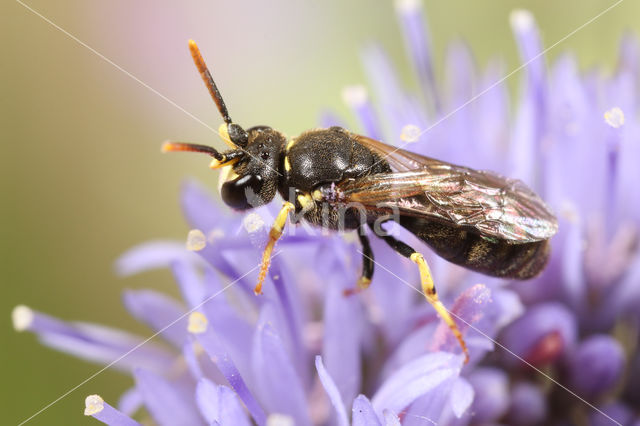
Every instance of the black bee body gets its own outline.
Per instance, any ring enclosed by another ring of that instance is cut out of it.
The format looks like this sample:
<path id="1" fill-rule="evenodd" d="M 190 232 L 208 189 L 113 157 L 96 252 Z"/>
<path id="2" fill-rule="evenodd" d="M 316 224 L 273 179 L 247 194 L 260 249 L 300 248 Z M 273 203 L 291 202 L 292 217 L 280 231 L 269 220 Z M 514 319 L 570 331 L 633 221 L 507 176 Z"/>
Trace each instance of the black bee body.
<path id="1" fill-rule="evenodd" d="M 365 225 L 370 226 L 386 214 L 426 243 L 440 256 L 453 263 L 487 275 L 505 278 L 528 279 L 538 274 L 545 266 L 549 251 L 548 240 L 528 242 L 514 242 L 503 239 L 488 237 L 472 226 L 458 225 L 450 221 L 403 214 L 393 216 L 389 207 L 358 209 L 358 201 L 344 196 L 340 188 L 347 182 L 357 182 L 363 178 L 392 173 L 392 168 L 385 158 L 362 143 L 363 138 L 340 127 L 307 131 L 288 141 L 283 134 L 266 126 L 258 126 L 247 131 L 247 144 L 244 149 L 249 154 L 232 166 L 238 178 L 224 183 L 222 197 L 227 204 L 238 210 L 250 209 L 269 202 L 275 197 L 276 187 L 283 199 L 293 202 L 297 220 L 303 218 L 312 225 L 334 230 L 358 229 Z M 424 205 L 430 203 L 424 196 L 418 201 Z"/>
<path id="2" fill-rule="evenodd" d="M 437 296 L 429 268 L 422 254 L 385 232 L 377 224 L 393 219 L 433 248 L 437 254 L 454 263 L 485 274 L 505 278 L 526 279 L 535 276 L 543 269 L 549 254 L 548 240 L 558 231 L 556 218 L 540 198 L 521 182 L 491 173 L 454 165 L 397 148 L 338 127 L 308 131 L 288 141 L 283 134 L 267 126 L 252 127 L 246 130 L 232 121 L 218 89 L 195 43 L 191 40 L 189 45 L 195 63 L 224 121 L 218 132 L 232 149 L 222 153 L 211 147 L 187 143 L 166 143 L 164 151 L 188 151 L 205 153 L 213 157 L 210 168 L 222 168 L 225 173 L 220 190 L 223 201 L 234 210 L 246 210 L 270 203 L 278 192 L 286 200 L 270 231 L 255 292 L 259 294 L 269 266 L 272 251 L 291 213 L 294 221 L 305 220 L 314 225 L 332 229 L 357 230 L 362 247 L 363 267 L 358 289 L 365 289 L 371 281 L 374 269 L 373 253 L 364 228 L 369 227 L 395 250 L 418 265 L 423 295 L 448 325 L 467 355 L 467 349 L 459 329 Z"/>
<path id="3" fill-rule="evenodd" d="M 296 213 L 303 213 L 304 219 L 314 225 L 336 230 L 357 229 L 362 225 L 361 211 L 347 205 L 340 199 L 340 195 L 334 186 L 349 179 L 353 180 L 378 173 L 391 173 L 391 168 L 385 159 L 362 144 L 346 130 L 340 127 L 308 131 L 289 141 L 281 152 L 279 186 L 279 192 L 283 199 L 294 202 Z M 484 274 L 504 278 L 527 279 L 537 275 L 546 263 L 549 248 L 547 240 L 516 244 L 496 239 L 485 238 L 471 227 L 453 226 L 447 223 L 416 217 L 399 215 L 399 223 L 427 244 L 440 256 L 453 263 Z M 383 213 L 379 211 L 374 214 L 366 214 L 366 223 L 371 226 Z"/>

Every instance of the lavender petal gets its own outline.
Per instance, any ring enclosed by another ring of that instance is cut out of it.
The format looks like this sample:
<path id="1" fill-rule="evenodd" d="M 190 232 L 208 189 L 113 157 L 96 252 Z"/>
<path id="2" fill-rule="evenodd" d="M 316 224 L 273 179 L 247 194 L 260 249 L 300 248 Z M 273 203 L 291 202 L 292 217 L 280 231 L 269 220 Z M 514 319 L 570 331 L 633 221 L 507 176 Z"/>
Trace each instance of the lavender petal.
<path id="1" fill-rule="evenodd" d="M 575 343 L 577 334 L 575 317 L 567 308 L 560 304 L 549 302 L 530 307 L 525 314 L 505 329 L 502 335 L 502 341 L 505 347 L 518 356 L 535 365 L 542 365 L 555 360 L 564 353 L 572 348 Z M 521 362 L 508 353 L 506 361 L 512 364 Z"/>
<path id="2" fill-rule="evenodd" d="M 403 0 L 396 2 L 396 10 L 400 23 L 400 27 L 403 33 L 407 53 L 413 64 L 416 76 L 418 77 L 425 99 L 432 104 L 430 106 L 433 111 L 440 112 L 439 94 L 437 89 L 433 70 L 432 57 L 432 49 L 428 30 L 422 12 L 422 5 L 421 1 L 411 0 Z"/>
<path id="3" fill-rule="evenodd" d="M 195 254 L 185 249 L 184 243 L 172 241 L 154 241 L 139 245 L 130 249 L 118 258 L 115 265 L 116 272 L 122 276 L 127 276 L 132 275 L 149 270 L 169 267 L 174 261 L 180 261 L 198 264 L 202 264 L 202 260 Z"/>
<path id="4" fill-rule="evenodd" d="M 460 331 L 463 335 L 473 336 L 479 334 L 478 330 L 484 334 L 491 333 L 490 329 L 491 325 L 485 315 L 492 303 L 491 292 L 487 287 L 481 284 L 478 284 L 464 291 L 456 300 L 450 309 L 452 315 L 457 324 Z M 432 338 L 431 350 L 457 351 L 459 347 L 459 343 L 448 326 L 441 320 Z M 484 335 L 480 334 L 483 339 L 487 339 Z"/>
<path id="5" fill-rule="evenodd" d="M 87 416 L 91 416 L 104 423 L 111 426 L 140 426 L 140 424 L 123 413 L 119 411 L 107 403 L 98 395 L 90 395 L 85 400 L 85 409 L 84 414 Z"/>
<path id="6" fill-rule="evenodd" d="M 339 391 L 334 380 L 324 366 L 322 360 L 322 356 L 316 356 L 315 363 L 319 378 L 329 398 L 337 416 L 337 421 L 340 426 L 349 426 L 346 410 Z"/>
<path id="7" fill-rule="evenodd" d="M 455 416 L 459 418 L 469 409 L 474 399 L 475 393 L 473 388 L 467 380 L 459 376 L 454 383 L 450 395 L 450 405 Z"/>
<path id="8" fill-rule="evenodd" d="M 590 412 L 589 419 L 589 426 L 606 426 L 612 424 L 612 419 L 622 425 L 630 425 L 633 419 L 633 411 L 628 407 L 622 403 L 618 402 L 613 402 L 600 407 L 599 406 L 600 412 L 594 410 Z"/>
<path id="9" fill-rule="evenodd" d="M 624 350 L 619 342 L 607 335 L 593 335 L 582 341 L 576 348 L 569 363 L 571 372 L 570 376 L 573 389 L 591 398 L 604 393 L 611 389 L 621 379 L 625 364 Z"/>
<path id="10" fill-rule="evenodd" d="M 481 424 L 495 421 L 505 414 L 509 406 L 510 398 L 509 399 L 508 378 L 505 372 L 496 368 L 482 367 L 472 372 L 467 378 L 475 390 L 475 397 L 471 409 L 474 414 L 474 422 Z"/>
<path id="11" fill-rule="evenodd" d="M 341 117 L 340 117 L 332 111 L 323 111 L 318 120 L 321 128 L 326 128 L 334 126 L 337 126 L 345 128 L 346 126 L 344 122 Z"/>
<path id="12" fill-rule="evenodd" d="M 171 343 L 177 348 L 180 349 L 187 338 L 186 327 L 187 320 L 185 316 L 185 310 L 181 303 L 161 293 L 151 290 L 125 290 L 123 294 L 123 301 L 126 308 L 136 319 L 146 324 L 153 330 L 160 333 L 162 337 Z"/>
<path id="13" fill-rule="evenodd" d="M 136 411 L 142 407 L 143 403 L 142 396 L 138 389 L 134 386 L 126 391 L 120 396 L 117 407 L 121 411 L 125 414 L 129 416 L 133 415 Z"/>
<path id="14" fill-rule="evenodd" d="M 382 426 L 380 418 L 374 409 L 370 401 L 363 395 L 359 395 L 354 401 L 352 411 L 352 426 Z"/>
<path id="15" fill-rule="evenodd" d="M 205 329 L 197 332 L 195 336 L 198 341 L 234 390 L 243 402 L 258 425 L 263 426 L 266 422 L 266 416 L 263 409 L 257 401 L 234 362 L 227 351 L 225 346 L 211 326 L 205 324 Z"/>
<path id="16" fill-rule="evenodd" d="M 584 266 L 584 253 L 583 246 L 585 239 L 581 221 L 577 220 L 574 223 L 568 224 L 568 231 L 566 231 L 566 239 L 564 242 L 563 250 L 564 260 L 562 264 L 563 284 L 564 290 L 567 295 L 568 301 L 573 308 L 578 312 L 585 307 L 585 296 L 586 287 L 584 284 L 586 280 Z"/>
<path id="17" fill-rule="evenodd" d="M 525 307 L 516 293 L 510 290 L 497 289 L 492 292 L 492 297 L 495 304 L 499 309 L 497 314 L 494 319 L 494 322 L 496 329 L 501 329 L 505 326 L 513 322 L 517 318 L 522 315 L 525 310 Z"/>
<path id="18" fill-rule="evenodd" d="M 376 115 L 375 110 L 368 98 L 367 90 L 362 86 L 351 86 L 343 89 L 342 94 L 343 100 L 352 110 L 354 114 L 358 119 L 359 123 L 364 135 L 377 140 L 382 140 L 384 137 L 379 126 L 379 121 Z"/>
<path id="19" fill-rule="evenodd" d="M 399 417 L 394 413 L 388 410 L 385 410 L 383 414 L 384 418 L 384 422 L 385 426 L 399 426 L 401 425 Z"/>
<path id="20" fill-rule="evenodd" d="M 457 356 L 444 352 L 435 352 L 423 356 L 403 366 L 384 382 L 372 399 L 372 403 L 377 413 L 382 414 L 383 410 L 388 409 L 395 412 L 400 412 L 419 397 L 434 389 L 443 382 L 458 375 L 462 366 L 462 356 Z"/>
<path id="21" fill-rule="evenodd" d="M 184 299 L 187 303 L 189 308 L 194 308 L 200 304 L 205 298 L 205 291 L 204 286 L 193 264 L 186 262 L 176 261 L 171 264 L 171 269 L 175 279 L 178 284 Z"/>
<path id="22" fill-rule="evenodd" d="M 516 10 L 511 13 L 510 19 L 513 32 L 517 42 L 521 60 L 525 67 L 531 87 L 540 88 L 544 83 L 545 77 L 545 59 L 543 55 L 543 49 L 538 28 L 532 13 L 526 10 Z"/>
<path id="23" fill-rule="evenodd" d="M 309 381 L 306 365 L 307 358 L 303 342 L 303 337 L 302 332 L 303 324 L 299 307 L 291 301 L 298 299 L 295 296 L 295 290 L 291 284 L 295 283 L 294 275 L 289 272 L 281 258 L 275 258 L 273 260 L 269 275 L 277 295 L 281 312 L 285 325 L 293 359 L 297 370 L 305 384 Z"/>
<path id="24" fill-rule="evenodd" d="M 217 422 L 221 425 L 225 425 L 250 426 L 251 424 L 245 412 L 236 395 L 232 390 L 225 386 L 217 385 L 203 377 L 198 383 L 196 390 L 196 401 L 201 412 L 205 419 L 210 423 Z"/>
<path id="25" fill-rule="evenodd" d="M 329 287 L 325 297 L 324 320 L 324 337 L 322 354 L 328 372 L 335 380 L 344 404 L 350 405 L 360 388 L 361 382 L 361 341 L 364 324 L 362 322 L 363 314 L 358 297 L 345 297 L 342 291 L 347 289 L 341 285 L 340 281 L 347 281 L 329 273 L 327 277 Z"/>
<path id="26" fill-rule="evenodd" d="M 541 424 L 544 420 L 547 414 L 547 404 L 544 395 L 539 387 L 530 383 L 522 382 L 514 385 L 511 390 L 511 401 L 507 418 L 510 424 L 522 426 Z"/>
<path id="27" fill-rule="evenodd" d="M 511 13 L 511 24 L 519 48 L 521 59 L 527 73 L 527 84 L 516 119 L 512 145 L 514 148 L 511 155 L 515 176 L 521 178 L 528 184 L 539 184 L 535 169 L 535 165 L 539 163 L 539 151 L 538 146 L 544 133 L 544 123 L 543 119 L 546 106 L 545 72 L 545 66 L 542 47 L 539 34 L 534 17 L 528 10 L 517 10 Z"/>
<path id="28" fill-rule="evenodd" d="M 273 328 L 265 319 L 262 314 L 256 329 L 252 354 L 254 374 L 257 379 L 257 387 L 260 392 L 261 399 L 268 411 L 290 415 L 294 420 L 296 425 L 307 425 L 311 424 L 306 405 L 305 393 L 301 380 L 291 362 L 290 358 L 284 348 L 282 341 Z"/>
<path id="29" fill-rule="evenodd" d="M 183 213 L 187 222 L 192 229 L 200 229 L 206 234 L 218 227 L 222 229 L 226 229 L 226 223 L 229 221 L 227 211 L 220 208 L 220 203 L 215 201 L 208 189 L 198 182 L 193 180 L 188 180 L 183 183 L 180 196 Z"/>
<path id="30" fill-rule="evenodd" d="M 173 426 L 178 425 L 199 425 L 203 424 L 202 418 L 198 415 L 198 411 L 194 401 L 186 395 L 181 392 L 171 383 L 165 379 L 146 370 L 140 368 L 133 371 L 136 384 L 142 395 L 146 407 L 156 422 L 161 425 Z"/>
<path id="31" fill-rule="evenodd" d="M 76 322 L 72 323 L 65 322 L 33 310 L 25 306 L 17 306 L 12 313 L 15 328 L 19 331 L 29 330 L 37 334 L 41 342 L 46 345 L 89 361 L 109 365 L 121 370 L 128 371 L 138 366 L 144 365 L 155 371 L 164 371 L 173 364 L 173 355 L 157 345 L 147 342 L 142 338 L 120 330 L 94 324 Z"/>
<path id="32" fill-rule="evenodd" d="M 198 356 L 194 347 L 194 342 L 188 341 L 183 345 L 182 350 L 182 354 L 184 358 L 186 364 L 191 374 L 194 379 L 198 380 L 204 377 L 204 373 L 198 359 Z"/>

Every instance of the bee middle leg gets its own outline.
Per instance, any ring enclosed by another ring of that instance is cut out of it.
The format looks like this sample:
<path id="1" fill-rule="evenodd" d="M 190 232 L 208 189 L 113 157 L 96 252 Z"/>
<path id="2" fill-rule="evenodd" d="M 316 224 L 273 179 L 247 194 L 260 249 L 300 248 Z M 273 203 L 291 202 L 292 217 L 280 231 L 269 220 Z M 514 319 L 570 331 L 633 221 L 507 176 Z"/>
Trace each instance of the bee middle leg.
<path id="1" fill-rule="evenodd" d="M 388 235 L 380 236 L 390 247 L 403 256 L 408 258 L 412 261 L 417 264 L 420 272 L 422 292 L 424 296 L 433 307 L 442 319 L 449 327 L 461 346 L 465 357 L 465 363 L 468 362 L 469 356 L 467 346 L 457 325 L 446 308 L 439 299 L 435 287 L 431 274 L 430 269 L 422 254 L 418 252 L 404 242 L 398 240 L 392 236 Z"/>
<path id="2" fill-rule="evenodd" d="M 357 231 L 362 248 L 362 273 L 356 288 L 344 290 L 344 295 L 349 296 L 360 292 L 367 289 L 371 283 L 374 270 L 374 258 L 369 239 L 365 233 L 365 229 L 361 226 Z"/>

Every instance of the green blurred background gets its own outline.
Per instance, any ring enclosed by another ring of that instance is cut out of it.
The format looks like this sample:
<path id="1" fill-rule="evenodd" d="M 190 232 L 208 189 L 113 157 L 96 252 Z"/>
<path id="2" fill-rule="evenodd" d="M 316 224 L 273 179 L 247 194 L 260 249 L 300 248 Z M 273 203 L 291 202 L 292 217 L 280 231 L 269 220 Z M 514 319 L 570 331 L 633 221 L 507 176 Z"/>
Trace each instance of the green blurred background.
<path id="1" fill-rule="evenodd" d="M 190 2 L 146 1 L 28 1 L 41 17 L 14 0 L 1 3 L 2 67 L 1 233 L 0 366 L 1 371 L 0 424 L 18 424 L 95 372 L 100 368 L 40 346 L 33 335 L 14 332 L 9 316 L 15 304 L 24 304 L 64 319 L 93 321 L 131 330 L 145 336 L 152 333 L 133 321 L 120 304 L 121 288 L 146 286 L 177 294 L 167 270 L 124 279 L 114 276 L 113 262 L 121 252 L 138 243 L 157 238 L 185 239 L 187 231 L 177 203 L 179 185 L 186 176 L 194 176 L 214 188 L 217 176 L 207 168 L 207 161 L 195 156 L 165 156 L 160 153 L 161 142 L 170 138 L 224 146 L 218 138 L 207 128 L 46 21 L 51 21 L 214 128 L 221 120 L 190 60 L 186 42 L 190 38 L 197 40 L 215 76 L 235 120 L 246 125 L 269 124 L 291 135 L 316 125 L 319 113 L 325 106 L 337 110 L 353 123 L 339 97 L 344 85 L 365 82 L 358 51 L 368 41 L 379 40 L 390 53 L 407 84 L 414 85 L 391 2 L 370 0 Z M 509 11 L 524 7 L 534 12 L 548 47 L 601 12 L 616 1 L 575 0 L 555 1 L 425 1 L 425 11 L 431 28 L 437 68 L 442 62 L 446 43 L 459 36 L 469 42 L 481 65 L 494 55 L 505 58 L 505 74 L 520 64 L 508 21 Z M 625 1 L 550 51 L 549 59 L 571 49 L 585 68 L 601 64 L 614 66 L 619 38 L 625 30 L 640 30 L 640 2 Z M 82 415 L 85 395 L 97 392 L 113 403 L 132 380 L 116 371 L 105 371 L 35 418 L 29 424 L 96 424 Z M 508 84 L 515 88 L 520 75 L 514 75 Z"/>

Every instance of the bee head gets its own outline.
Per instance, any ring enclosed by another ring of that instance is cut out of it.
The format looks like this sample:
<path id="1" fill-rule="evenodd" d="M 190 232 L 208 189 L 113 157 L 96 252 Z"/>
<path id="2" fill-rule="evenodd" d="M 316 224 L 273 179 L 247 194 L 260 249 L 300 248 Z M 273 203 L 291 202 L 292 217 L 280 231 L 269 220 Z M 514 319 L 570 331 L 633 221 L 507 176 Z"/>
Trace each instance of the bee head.
<path id="1" fill-rule="evenodd" d="M 246 143 L 242 148 L 225 154 L 233 156 L 237 161 L 232 160 L 231 168 L 223 170 L 221 177 L 220 193 L 223 200 L 228 206 L 237 210 L 248 210 L 269 203 L 274 197 L 277 191 L 278 181 L 280 174 L 279 167 L 281 156 L 284 150 L 286 139 L 281 133 L 266 126 L 256 126 L 244 132 Z M 232 125 L 228 125 L 229 139 L 235 143 L 232 133 Z"/>
<path id="2" fill-rule="evenodd" d="M 177 142 L 166 142 L 163 147 L 163 152 L 178 151 L 185 151 L 205 153 L 213 157 L 210 167 L 216 169 L 221 167 L 222 171 L 219 188 L 223 201 L 230 207 L 237 210 L 247 210 L 266 204 L 274 198 L 278 184 L 280 159 L 285 147 L 285 137 L 279 132 L 267 126 L 256 126 L 246 130 L 232 121 L 220 92 L 211 75 L 195 42 L 190 39 L 189 47 L 195 64 L 224 122 L 219 129 L 220 136 L 231 149 L 222 153 L 209 146 Z"/>

